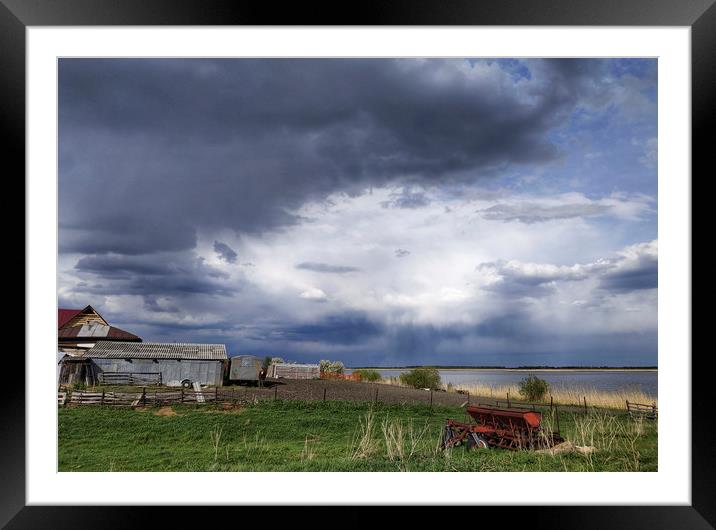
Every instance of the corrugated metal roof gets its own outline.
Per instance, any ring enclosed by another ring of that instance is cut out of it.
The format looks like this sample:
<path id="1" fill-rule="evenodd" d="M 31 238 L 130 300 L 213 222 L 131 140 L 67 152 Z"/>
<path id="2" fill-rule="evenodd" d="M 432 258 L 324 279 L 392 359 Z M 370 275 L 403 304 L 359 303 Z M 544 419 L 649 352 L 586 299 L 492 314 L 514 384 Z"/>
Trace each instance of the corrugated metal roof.
<path id="1" fill-rule="evenodd" d="M 225 344 L 162 343 L 115 342 L 105 341 L 99 341 L 82 356 L 89 358 L 132 358 L 161 359 L 204 360 L 222 360 L 227 359 Z"/>

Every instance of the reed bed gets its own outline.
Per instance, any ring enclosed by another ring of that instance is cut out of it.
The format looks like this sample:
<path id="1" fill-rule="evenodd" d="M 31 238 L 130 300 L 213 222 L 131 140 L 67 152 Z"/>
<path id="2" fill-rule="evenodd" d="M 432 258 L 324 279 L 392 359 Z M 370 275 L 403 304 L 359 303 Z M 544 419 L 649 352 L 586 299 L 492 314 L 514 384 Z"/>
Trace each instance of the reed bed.
<path id="1" fill-rule="evenodd" d="M 601 390 L 593 388 L 575 387 L 552 387 L 546 397 L 548 403 L 550 396 L 555 404 L 566 405 L 583 405 L 585 400 L 589 407 L 606 408 L 625 408 L 627 402 L 658 405 L 657 397 L 649 394 L 637 388 L 628 388 L 617 390 Z M 517 385 L 496 386 L 482 385 L 445 385 L 444 390 L 455 391 L 461 390 L 467 392 L 472 396 L 504 400 L 509 392 L 510 401 L 521 401 Z"/>
<path id="2" fill-rule="evenodd" d="M 548 404 L 551 395 L 554 404 L 565 405 L 576 405 L 583 406 L 585 397 L 588 407 L 625 409 L 626 402 L 658 405 L 658 398 L 637 388 L 627 388 L 616 390 L 603 390 L 587 387 L 569 387 L 553 386 L 545 398 Z M 467 392 L 471 396 L 502 400 L 506 400 L 508 393 L 510 401 L 518 402 L 522 400 L 517 385 L 453 384 L 443 384 L 442 389 L 448 392 Z M 404 386 L 397 377 L 384 378 L 382 383 L 397 386 Z"/>

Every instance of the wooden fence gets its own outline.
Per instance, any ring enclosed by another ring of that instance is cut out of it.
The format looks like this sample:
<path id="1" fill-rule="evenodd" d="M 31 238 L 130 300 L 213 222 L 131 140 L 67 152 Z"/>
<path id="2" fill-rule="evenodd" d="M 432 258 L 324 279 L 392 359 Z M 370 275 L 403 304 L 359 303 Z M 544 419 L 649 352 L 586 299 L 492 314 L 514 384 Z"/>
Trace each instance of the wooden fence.
<path id="1" fill-rule="evenodd" d="M 632 418 L 642 418 L 656 420 L 658 416 L 658 409 L 655 403 L 650 405 L 644 404 L 634 403 L 627 400 L 626 403 L 627 410 L 629 414 Z"/>
<path id="2" fill-rule="evenodd" d="M 360 396 L 348 396 L 339 391 L 330 396 L 325 387 L 309 395 L 297 394 L 291 390 L 279 392 L 279 386 L 275 386 L 271 389 L 227 388 L 216 387 L 198 391 L 181 388 L 166 390 L 166 388 L 146 387 L 134 392 L 96 391 L 89 392 L 62 388 L 58 389 L 58 406 L 72 405 L 159 406 L 178 404 L 230 403 L 236 404 L 279 399 L 320 401 L 332 400 L 365 401 L 396 403 L 388 397 L 387 401 L 381 391 L 384 385 L 375 385 L 369 389 L 370 395 Z M 543 410 L 586 413 L 590 410 L 585 400 L 580 404 L 557 404 L 552 401 L 541 403 L 531 403 L 506 399 L 487 398 L 476 396 L 451 394 L 456 398 L 462 397 L 467 399 L 460 406 L 473 405 L 504 408 Z M 656 420 L 657 408 L 655 404 L 650 405 L 638 404 L 626 401 L 626 412 L 632 417 L 643 417 Z M 411 401 L 433 405 L 433 391 Z M 446 395 L 437 391 L 436 395 Z M 389 392 L 390 386 L 384 389 Z M 400 402 L 404 401 L 401 396 Z"/>
<path id="3" fill-rule="evenodd" d="M 248 391 L 241 391 L 216 388 L 199 391 L 180 389 L 173 391 L 158 391 L 144 388 L 138 392 L 114 392 L 58 391 L 58 405 L 62 406 L 69 405 L 104 405 L 127 406 L 161 406 L 174 404 L 233 403 L 245 402 L 257 399 L 270 399 L 276 397 L 271 394 L 258 395 L 254 392 L 250 396 Z"/>

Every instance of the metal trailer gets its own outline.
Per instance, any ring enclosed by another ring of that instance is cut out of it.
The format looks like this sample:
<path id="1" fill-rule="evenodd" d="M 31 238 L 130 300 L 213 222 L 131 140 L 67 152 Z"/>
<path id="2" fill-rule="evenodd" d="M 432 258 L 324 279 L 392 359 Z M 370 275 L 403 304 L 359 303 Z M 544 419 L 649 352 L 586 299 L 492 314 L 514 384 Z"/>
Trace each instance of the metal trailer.
<path id="1" fill-rule="evenodd" d="M 250 355 L 242 355 L 240 356 L 235 356 L 230 359 L 229 381 L 234 382 L 248 382 L 257 384 L 262 378 L 262 362 L 257 357 Z"/>

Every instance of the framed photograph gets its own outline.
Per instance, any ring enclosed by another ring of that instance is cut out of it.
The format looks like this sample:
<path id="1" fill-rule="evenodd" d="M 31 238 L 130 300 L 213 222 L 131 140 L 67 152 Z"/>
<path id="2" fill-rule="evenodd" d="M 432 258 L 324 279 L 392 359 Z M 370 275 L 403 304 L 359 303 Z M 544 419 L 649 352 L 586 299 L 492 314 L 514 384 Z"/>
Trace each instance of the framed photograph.
<path id="1" fill-rule="evenodd" d="M 635 0 L 613 6 L 588 2 L 510 2 L 497 5 L 368 3 L 351 18 L 324 7 L 320 19 L 308 19 L 304 11 L 211 2 L 122 4 L 1 0 L 3 119 L 11 133 L 7 151 L 26 178 L 26 350 L 14 373 L 24 373 L 24 392 L 9 392 L 4 411 L 2 523 L 10 527 L 98 527 L 109 519 L 128 522 L 136 505 L 401 505 L 478 506 L 536 512 L 569 527 L 714 527 L 713 453 L 706 432 L 706 361 L 691 352 L 691 185 L 693 172 L 705 172 L 706 128 L 713 122 L 716 10 L 710 1 L 669 4 Z"/>

